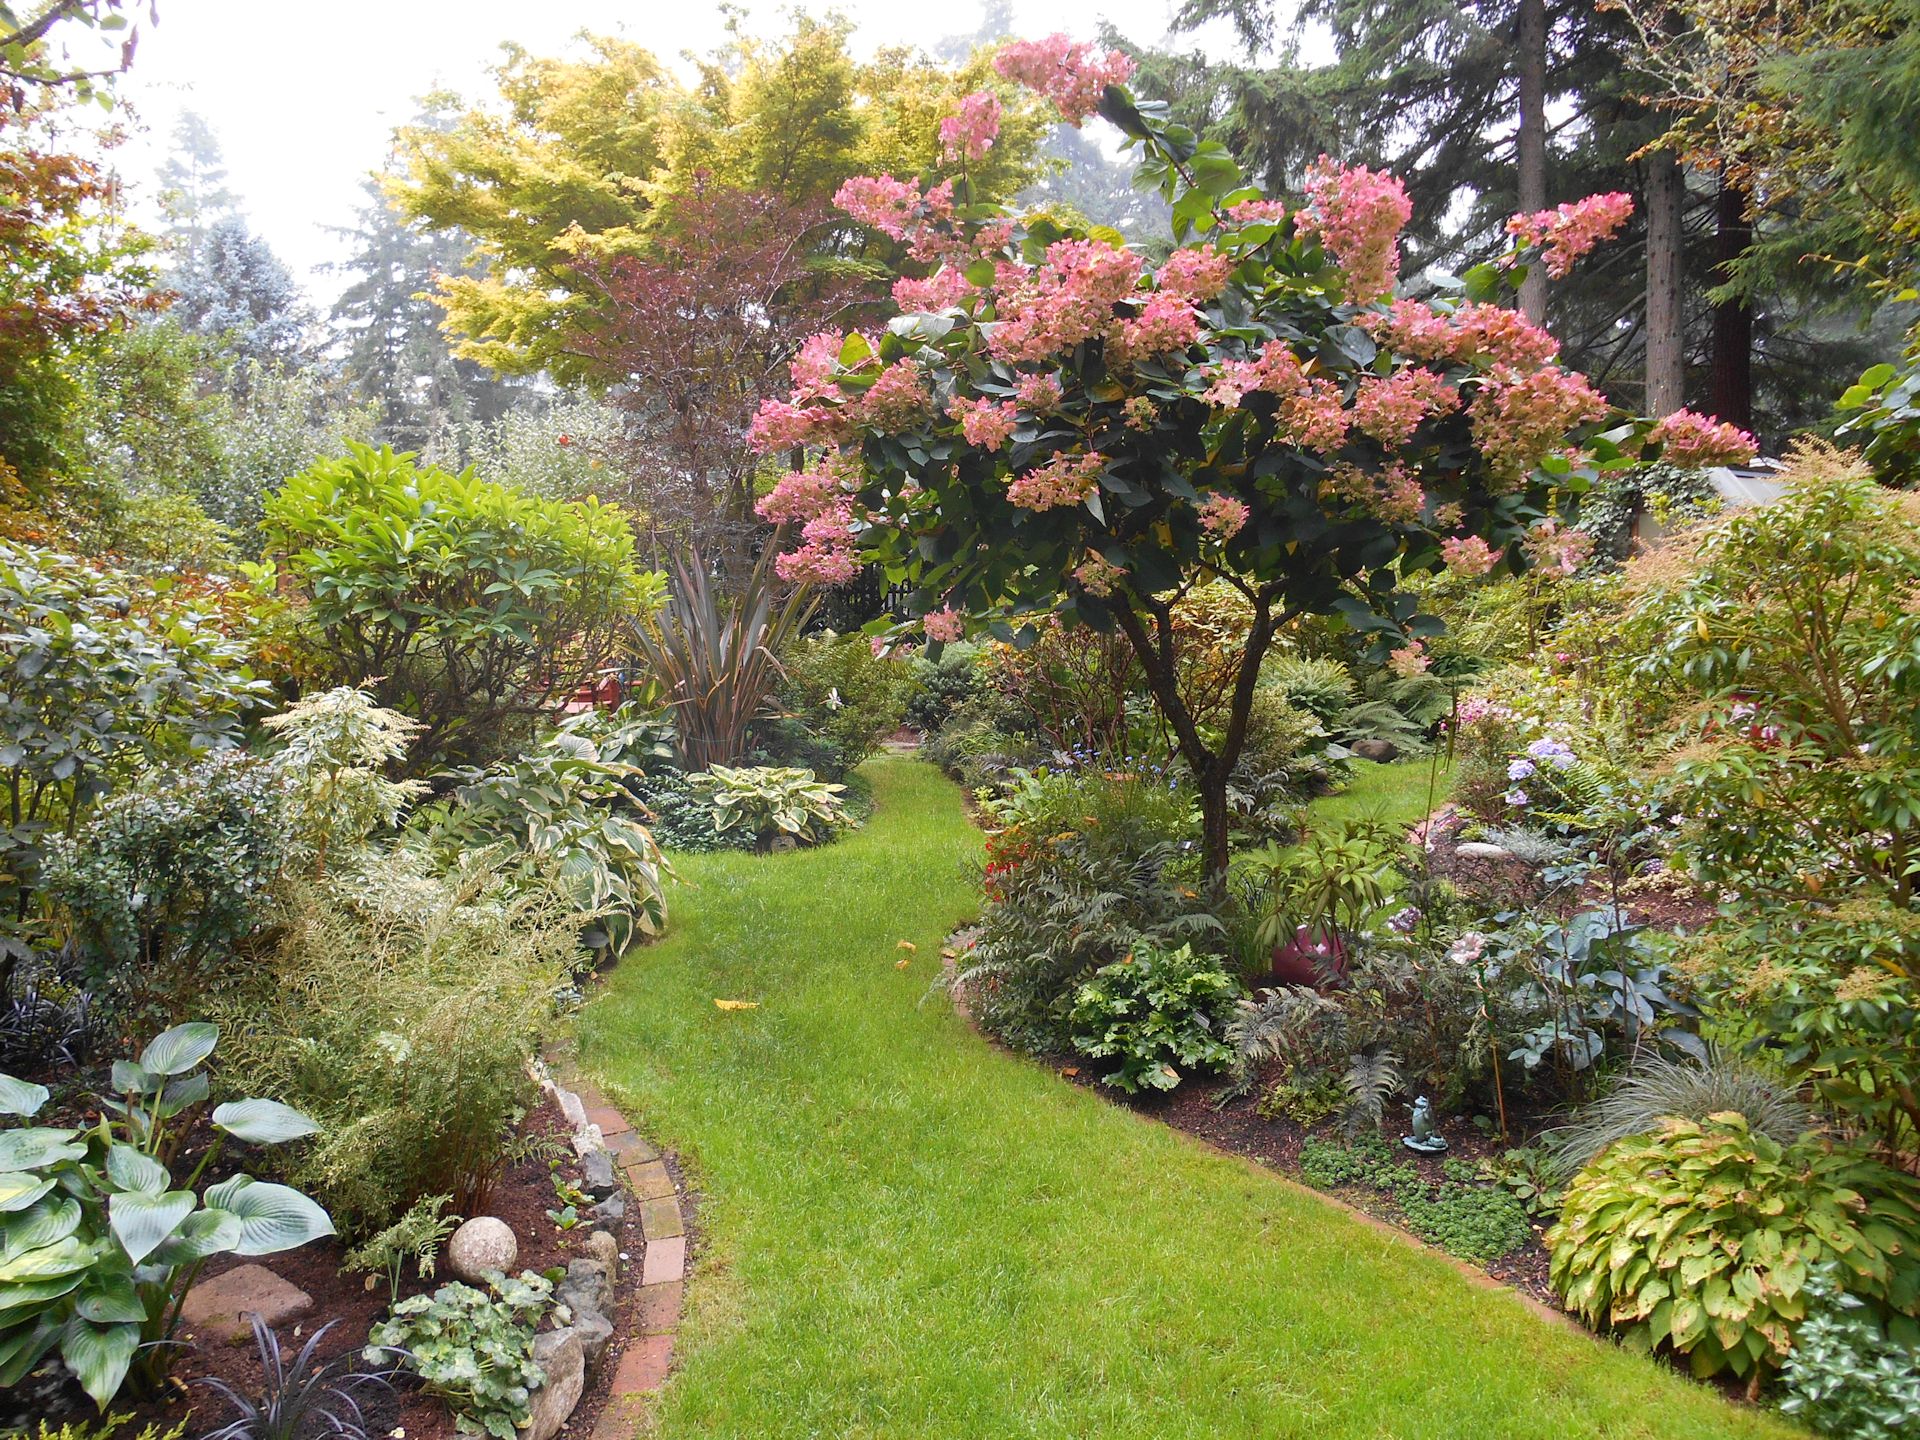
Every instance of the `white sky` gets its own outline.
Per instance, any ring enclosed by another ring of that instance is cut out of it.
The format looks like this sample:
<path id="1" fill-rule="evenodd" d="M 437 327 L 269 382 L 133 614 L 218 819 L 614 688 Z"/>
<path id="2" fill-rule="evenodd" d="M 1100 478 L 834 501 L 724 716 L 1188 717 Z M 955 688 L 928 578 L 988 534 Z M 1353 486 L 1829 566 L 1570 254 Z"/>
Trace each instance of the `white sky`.
<path id="1" fill-rule="evenodd" d="M 495 93 L 486 74 L 504 41 L 517 41 L 536 53 L 561 53 L 581 29 L 626 34 L 666 59 L 711 49 L 723 39 L 723 10 L 702 0 L 352 0 L 300 7 L 279 0 L 163 0 L 159 25 L 144 26 L 134 67 L 119 85 L 146 130 L 120 150 L 115 163 L 133 190 L 137 210 L 153 193 L 152 175 L 180 110 L 198 111 L 221 142 L 231 188 L 250 222 L 324 305 L 344 283 L 313 268 L 339 256 L 340 242 L 323 227 L 348 222 L 361 199 L 359 181 L 384 163 L 391 129 L 414 115 L 413 97 L 443 86 L 475 100 Z M 978 0 L 933 5 L 916 0 L 839 0 L 833 7 L 854 21 L 856 46 L 931 45 L 949 34 L 973 32 L 981 23 Z M 1014 32 L 1034 36 L 1060 30 L 1089 39 L 1103 17 L 1137 42 L 1162 37 L 1176 0 L 1014 0 Z M 788 10 L 762 2 L 748 8 L 750 32 L 771 35 L 787 28 Z"/>

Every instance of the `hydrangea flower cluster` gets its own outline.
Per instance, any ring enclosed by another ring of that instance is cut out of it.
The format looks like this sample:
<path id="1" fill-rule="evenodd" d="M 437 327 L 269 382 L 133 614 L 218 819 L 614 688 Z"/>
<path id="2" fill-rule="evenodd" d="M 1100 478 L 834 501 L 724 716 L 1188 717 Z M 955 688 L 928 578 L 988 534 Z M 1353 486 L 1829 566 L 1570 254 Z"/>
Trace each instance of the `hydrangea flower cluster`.
<path id="1" fill-rule="evenodd" d="M 1097 240 L 1059 240 L 1048 248 L 1043 264 L 1002 289 L 995 311 L 1001 322 L 991 337 L 990 350 L 998 359 L 1035 362 L 1063 353 L 1083 341 L 1105 334 L 1114 323 L 1114 306 L 1134 291 L 1143 269 L 1139 256 Z"/>
<path id="2" fill-rule="evenodd" d="M 1528 368 L 1550 363 L 1558 357 L 1559 343 L 1550 334 L 1529 322 L 1519 311 L 1483 302 L 1470 302 L 1448 312 L 1416 299 L 1402 298 L 1392 301 L 1386 313 L 1372 312 L 1356 317 L 1356 323 L 1380 343 L 1412 359 L 1466 363 L 1484 359 L 1501 364 Z"/>
<path id="3" fill-rule="evenodd" d="M 906 238 L 910 228 L 916 228 L 931 217 L 950 216 L 952 207 L 952 184 L 946 181 L 925 194 L 917 183 L 883 175 L 851 177 L 840 186 L 833 197 L 833 203 L 853 218 L 897 240 Z"/>
<path id="4" fill-rule="evenodd" d="M 1015 396 L 1019 405 L 1037 414 L 1046 414 L 1057 410 L 1063 401 L 1064 393 L 1060 379 L 1052 373 L 1023 374 L 1015 383 Z"/>
<path id="5" fill-rule="evenodd" d="M 931 612 L 922 617 L 923 628 L 929 640 L 944 643 L 949 643 L 960 640 L 964 634 L 965 628 L 963 617 L 949 605 Z"/>
<path id="6" fill-rule="evenodd" d="M 1633 200 L 1625 193 L 1613 192 L 1593 195 L 1532 214 L 1516 214 L 1507 221 L 1507 230 L 1524 245 L 1544 247 L 1546 272 L 1553 278 L 1563 278 L 1583 256 L 1618 232 L 1633 212 Z"/>
<path id="7" fill-rule="evenodd" d="M 756 504 L 756 513 L 772 523 L 805 523 L 844 503 L 846 499 L 844 465 L 838 456 L 830 453 L 813 469 L 788 473 Z"/>
<path id="8" fill-rule="evenodd" d="M 1161 293 L 1183 297 L 1195 303 L 1203 303 L 1216 298 L 1224 291 L 1234 268 L 1233 258 L 1221 254 L 1210 244 L 1176 249 L 1162 265 L 1154 280 Z"/>
<path id="9" fill-rule="evenodd" d="M 1427 496 L 1416 478 L 1400 462 L 1393 462 L 1376 472 L 1368 472 L 1355 465 L 1342 463 L 1329 470 L 1324 484 L 1329 495 L 1360 507 L 1381 519 L 1393 524 L 1410 525 L 1419 522 L 1425 513 Z"/>
<path id="10" fill-rule="evenodd" d="M 836 506 L 807 523 L 802 532 L 803 544 L 775 558 L 775 570 L 780 577 L 793 583 L 810 584 L 831 588 L 849 584 L 858 573 L 860 566 L 852 545 L 853 518 L 847 506 Z"/>
<path id="11" fill-rule="evenodd" d="M 1427 654 L 1424 642 L 1415 640 L 1412 644 L 1393 650 L 1388 658 L 1388 669 L 1397 676 L 1410 679 L 1426 672 L 1431 665 L 1431 657 Z"/>
<path id="12" fill-rule="evenodd" d="M 1296 218 L 1301 233 L 1316 234 L 1345 273 L 1346 299 L 1363 304 L 1390 294 L 1397 279 L 1400 259 L 1398 237 L 1413 211 L 1403 183 L 1390 173 L 1361 166 L 1342 169 L 1323 153 L 1309 169 L 1305 186 L 1311 205 Z"/>
<path id="13" fill-rule="evenodd" d="M 1475 440 L 1495 477 L 1515 486 L 1547 455 L 1560 445 L 1568 430 L 1581 423 L 1599 419 L 1607 413 L 1607 404 L 1581 374 L 1550 367 L 1528 372 L 1498 365 L 1469 406 Z"/>
<path id="14" fill-rule="evenodd" d="M 1183 350 L 1199 338 L 1199 317 L 1189 301 L 1177 293 L 1160 292 L 1150 297 L 1135 318 L 1121 322 L 1108 336 L 1107 349 L 1111 362 L 1118 365 L 1130 365 L 1153 356 Z"/>
<path id="15" fill-rule="evenodd" d="M 1683 408 L 1662 419 L 1649 434 L 1650 440 L 1663 446 L 1663 459 L 1676 466 L 1691 468 L 1744 464 L 1753 461 L 1758 448 L 1752 436 L 1730 423 L 1721 423 Z"/>
<path id="16" fill-rule="evenodd" d="M 1446 537 L 1441 544 L 1441 553 L 1447 568 L 1454 573 L 1466 578 L 1476 578 L 1488 574 L 1497 562 L 1500 555 L 1480 536 L 1463 537 Z"/>
<path id="17" fill-rule="evenodd" d="M 1011 401 L 994 402 L 988 399 L 957 396 L 949 404 L 948 415 L 959 421 L 967 443 L 990 452 L 998 451 L 1018 425 L 1019 406 Z"/>
<path id="18" fill-rule="evenodd" d="M 881 433 L 895 433 L 911 429 L 931 413 L 932 397 L 923 368 L 913 360 L 900 360 L 884 368 L 855 408 L 855 420 Z"/>
<path id="19" fill-rule="evenodd" d="M 892 297 L 903 313 L 935 312 L 960 303 L 977 292 L 962 270 L 954 267 L 943 266 L 926 278 L 900 277 L 891 288 Z"/>
<path id="20" fill-rule="evenodd" d="M 1288 212 L 1283 202 L 1270 199 L 1252 199 L 1238 202 L 1228 207 L 1226 213 L 1228 219 L 1238 224 L 1267 223 L 1280 224 L 1286 219 Z"/>
<path id="21" fill-rule="evenodd" d="M 1593 538 L 1590 534 L 1564 526 L 1555 518 L 1549 517 L 1536 523 L 1529 532 L 1524 546 L 1536 566 L 1564 576 L 1573 575 L 1592 554 Z"/>
<path id="22" fill-rule="evenodd" d="M 1001 48 L 994 61 L 995 70 L 1004 78 L 1026 86 L 1053 102 L 1064 120 L 1077 127 L 1097 109 L 1106 86 L 1124 84 L 1134 71 L 1133 60 L 1117 50 L 1101 52 L 1085 42 L 1075 42 L 1065 35 L 1057 33 L 1039 40 L 1010 42 Z"/>
<path id="23" fill-rule="evenodd" d="M 1405 444 L 1427 416 L 1448 413 L 1460 405 L 1459 391 L 1434 372 L 1421 367 L 1409 367 L 1384 377 L 1371 375 L 1361 380 L 1353 404 L 1353 421 L 1360 430 L 1391 449 Z"/>
<path id="24" fill-rule="evenodd" d="M 1119 567 L 1112 565 L 1099 555 L 1092 555 L 1073 570 L 1073 578 L 1088 594 L 1101 598 L 1109 597 L 1125 572 Z"/>
<path id="25" fill-rule="evenodd" d="M 1042 465 L 1015 478 L 1008 487 L 1007 497 L 1010 503 L 1025 510 L 1042 511 L 1080 503 L 1092 492 L 1106 463 L 1105 457 L 1097 452 L 1089 452 L 1079 455 L 1061 453 Z"/>
<path id="26" fill-rule="evenodd" d="M 1000 134 L 1001 105 L 997 96 L 986 90 L 967 95 L 961 102 L 959 112 L 941 119 L 939 128 L 944 160 L 949 163 L 981 160 Z"/>
<path id="27" fill-rule="evenodd" d="M 1207 496 L 1197 507 L 1202 529 L 1214 539 L 1223 543 L 1237 535 L 1249 521 L 1251 513 L 1249 507 L 1242 501 L 1225 493 L 1216 492 Z"/>

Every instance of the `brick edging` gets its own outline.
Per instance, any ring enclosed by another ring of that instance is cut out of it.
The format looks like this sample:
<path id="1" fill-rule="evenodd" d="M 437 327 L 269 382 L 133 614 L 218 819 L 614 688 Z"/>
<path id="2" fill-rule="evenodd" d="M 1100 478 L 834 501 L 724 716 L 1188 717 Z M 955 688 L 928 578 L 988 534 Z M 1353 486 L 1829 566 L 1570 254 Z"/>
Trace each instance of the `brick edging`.
<path id="1" fill-rule="evenodd" d="M 561 1109 L 573 1131 L 573 1143 L 583 1159 L 596 1150 L 608 1153 L 618 1176 L 634 1203 L 643 1244 L 636 1326 L 611 1378 L 608 1399 L 590 1440 L 632 1440 L 642 1403 L 664 1386 L 674 1358 L 675 1339 L 682 1314 L 687 1258 L 686 1203 L 659 1153 L 590 1081 L 570 1070 L 563 1086 L 545 1062 L 534 1062 L 534 1077 Z"/>

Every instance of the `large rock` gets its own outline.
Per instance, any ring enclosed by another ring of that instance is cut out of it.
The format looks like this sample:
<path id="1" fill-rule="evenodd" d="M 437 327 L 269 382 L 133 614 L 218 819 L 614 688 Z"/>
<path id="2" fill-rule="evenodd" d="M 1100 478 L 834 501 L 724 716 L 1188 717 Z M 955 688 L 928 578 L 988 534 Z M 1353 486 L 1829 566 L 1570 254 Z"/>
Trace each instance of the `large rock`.
<path id="1" fill-rule="evenodd" d="M 566 1305 L 574 1315 L 589 1313 L 610 1317 L 613 1307 L 613 1288 L 610 1274 L 600 1261 L 592 1259 L 576 1259 L 568 1264 L 566 1275 L 556 1288 L 554 1298 L 558 1303 Z"/>
<path id="2" fill-rule="evenodd" d="M 618 1281 L 620 1252 L 617 1239 L 606 1230 L 593 1230 L 586 1239 L 587 1257 L 602 1264 L 610 1281 Z"/>
<path id="3" fill-rule="evenodd" d="M 193 1286 L 184 1298 L 180 1317 L 191 1331 L 238 1340 L 250 1334 L 250 1316 L 257 1315 L 267 1326 L 276 1327 L 304 1316 L 313 1309 L 313 1300 L 307 1293 L 262 1265 L 247 1263 Z"/>
<path id="4" fill-rule="evenodd" d="M 530 1396 L 530 1420 L 520 1431 L 521 1440 L 554 1440 L 577 1406 L 584 1391 L 586 1366 L 584 1349 L 579 1335 L 570 1327 L 540 1334 L 535 1340 L 533 1357 L 545 1376 L 544 1383 Z"/>
<path id="5" fill-rule="evenodd" d="M 588 1373 L 597 1373 L 609 1349 L 614 1330 L 611 1319 L 598 1313 L 589 1311 L 576 1316 L 570 1327 L 580 1340 Z"/>
<path id="6" fill-rule="evenodd" d="M 1503 847 L 1485 842 L 1468 841 L 1458 844 L 1455 848 L 1456 855 L 1462 858 L 1492 861 L 1505 861 L 1513 858 L 1512 853 Z"/>
<path id="7" fill-rule="evenodd" d="M 581 1158 L 582 1176 L 582 1188 L 596 1199 L 603 1199 L 615 1192 L 619 1187 L 612 1154 L 604 1148 L 595 1148 L 584 1153 Z"/>
<path id="8" fill-rule="evenodd" d="M 517 1259 L 517 1239 L 509 1226 L 498 1218 L 481 1216 L 466 1221 L 455 1230 L 447 1243 L 446 1258 L 448 1268 L 457 1278 L 470 1283 L 480 1283 L 486 1271 L 511 1272 Z"/>
<path id="9" fill-rule="evenodd" d="M 1394 761 L 1400 754 L 1399 747 L 1389 740 L 1373 738 L 1356 741 L 1350 748 L 1355 755 L 1373 761 L 1384 763 Z"/>
<path id="10" fill-rule="evenodd" d="M 598 1223 L 618 1228 L 624 1221 L 626 1216 L 626 1204 L 624 1196 L 616 1191 L 605 1199 L 598 1202 L 591 1209 L 592 1218 Z"/>

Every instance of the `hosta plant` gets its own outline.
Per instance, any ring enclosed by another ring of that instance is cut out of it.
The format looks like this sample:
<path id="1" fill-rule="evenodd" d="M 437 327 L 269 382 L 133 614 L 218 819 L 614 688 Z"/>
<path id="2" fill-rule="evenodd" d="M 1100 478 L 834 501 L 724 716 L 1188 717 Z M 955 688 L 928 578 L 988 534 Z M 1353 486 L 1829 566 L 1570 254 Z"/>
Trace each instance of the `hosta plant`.
<path id="1" fill-rule="evenodd" d="M 101 1096 L 102 1118 L 91 1127 L 25 1125 L 0 1131 L 0 1387 L 17 1384 L 55 1350 L 102 1411 L 130 1377 L 145 1387 L 159 1382 L 173 1357 L 181 1302 L 206 1260 L 223 1253 L 254 1257 L 286 1251 L 334 1231 L 326 1212 L 299 1191 L 238 1173 L 197 1193 L 198 1183 L 228 1138 L 274 1145 L 316 1132 L 307 1116 L 270 1100 L 244 1099 L 215 1106 L 210 1119 L 218 1137 L 183 1181 L 170 1168 L 183 1138 L 210 1092 L 204 1066 L 219 1039 L 216 1026 L 190 1022 L 156 1036 L 136 1061 L 114 1062 L 114 1096 Z M 47 1089 L 0 1075 L 0 1112 L 30 1121 L 49 1101 Z"/>
<path id="2" fill-rule="evenodd" d="M 514 1278 L 488 1271 L 490 1294 L 459 1281 L 442 1285 L 431 1295 L 416 1296 L 394 1306 L 390 1318 L 373 1327 L 365 1358 L 377 1364 L 397 1350 L 401 1364 L 450 1407 L 462 1434 L 485 1434 L 508 1440 L 530 1419 L 530 1394 L 543 1383 L 544 1373 L 532 1357 L 536 1327 L 551 1303 L 552 1286 L 530 1271 Z"/>
<path id="3" fill-rule="evenodd" d="M 819 781 L 812 771 L 786 767 L 730 767 L 718 764 L 705 773 L 689 777 L 693 788 L 705 797 L 713 810 L 715 832 L 725 833 L 744 829 L 763 845 L 782 834 L 802 844 L 817 843 L 829 837 L 835 829 L 851 823 L 843 802 L 844 786 Z"/>
<path id="4" fill-rule="evenodd" d="M 1684 1355 L 1698 1376 L 1729 1370 L 1757 1381 L 1786 1362 L 1810 1303 L 1809 1282 L 1817 1267 L 1831 1260 L 1839 1286 L 1886 1319 L 1904 1344 L 1920 1343 L 1920 1181 L 1852 1149 L 1804 1141 L 1786 1145 L 1751 1130 L 1744 1116 L 1725 1111 L 1700 1122 L 1672 1119 L 1660 1133 L 1621 1138 L 1576 1177 L 1567 1189 L 1559 1223 L 1547 1233 L 1552 1281 L 1571 1309 L 1598 1328 L 1612 1328 L 1630 1343 Z"/>
<path id="5" fill-rule="evenodd" d="M 1184 1071 L 1221 1069 L 1234 1058 L 1222 1035 L 1241 989 L 1211 956 L 1196 956 L 1189 944 L 1167 951 L 1142 945 L 1122 961 L 1102 967 L 1077 989 L 1069 1019 L 1074 1049 L 1094 1060 L 1114 1063 L 1104 1082 L 1132 1094 L 1144 1089 L 1168 1091 L 1178 1087 Z"/>

